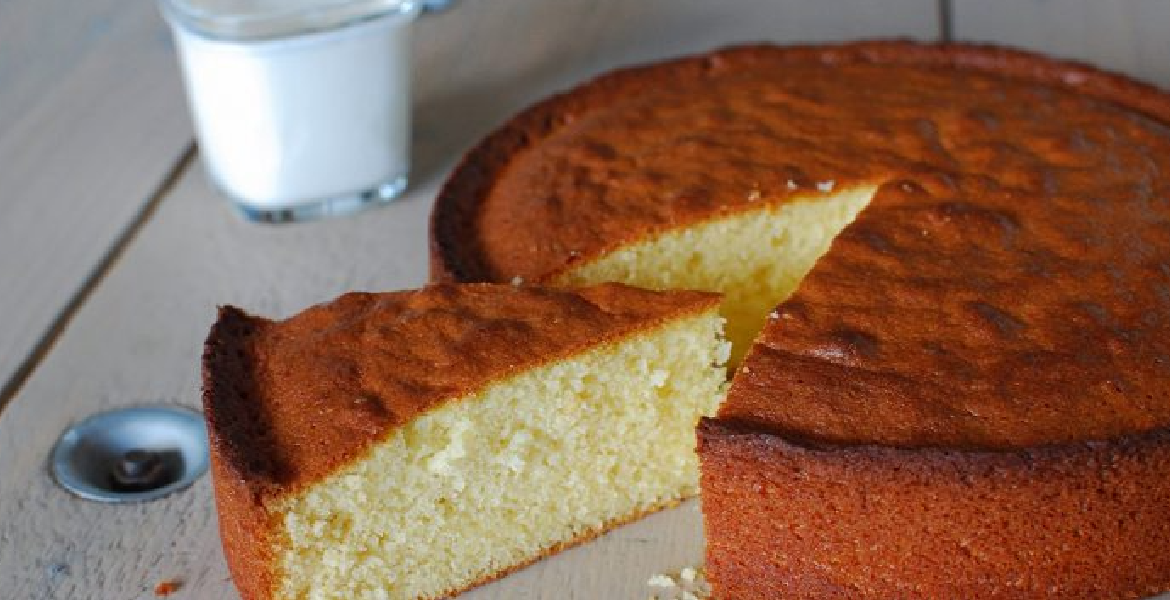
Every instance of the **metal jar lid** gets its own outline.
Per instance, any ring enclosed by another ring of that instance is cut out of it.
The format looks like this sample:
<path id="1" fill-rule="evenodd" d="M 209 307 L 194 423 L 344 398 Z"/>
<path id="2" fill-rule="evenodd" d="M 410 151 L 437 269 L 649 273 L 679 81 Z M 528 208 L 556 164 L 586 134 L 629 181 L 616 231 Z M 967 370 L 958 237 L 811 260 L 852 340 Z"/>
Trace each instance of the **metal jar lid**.
<path id="1" fill-rule="evenodd" d="M 188 486 L 206 471 L 209 463 L 207 433 L 202 416 L 195 411 L 175 406 L 152 406 L 120 409 L 94 415 L 66 430 L 52 450 L 50 468 L 53 477 L 62 487 L 80 497 L 103 502 L 137 502 L 157 499 Z"/>

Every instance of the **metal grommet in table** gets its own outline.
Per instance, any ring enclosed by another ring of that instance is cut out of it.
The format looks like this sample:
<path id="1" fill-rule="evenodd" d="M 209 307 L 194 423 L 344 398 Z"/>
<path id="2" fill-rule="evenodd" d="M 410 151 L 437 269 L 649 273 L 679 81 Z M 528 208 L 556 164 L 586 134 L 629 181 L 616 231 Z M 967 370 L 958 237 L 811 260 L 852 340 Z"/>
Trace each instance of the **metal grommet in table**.
<path id="1" fill-rule="evenodd" d="M 50 460 L 50 470 L 56 482 L 70 492 L 82 498 L 104 502 L 141 502 L 160 498 L 190 485 L 208 469 L 208 448 L 206 427 L 200 413 L 177 406 L 145 406 L 119 409 L 94 415 L 66 430 L 53 448 Z"/>

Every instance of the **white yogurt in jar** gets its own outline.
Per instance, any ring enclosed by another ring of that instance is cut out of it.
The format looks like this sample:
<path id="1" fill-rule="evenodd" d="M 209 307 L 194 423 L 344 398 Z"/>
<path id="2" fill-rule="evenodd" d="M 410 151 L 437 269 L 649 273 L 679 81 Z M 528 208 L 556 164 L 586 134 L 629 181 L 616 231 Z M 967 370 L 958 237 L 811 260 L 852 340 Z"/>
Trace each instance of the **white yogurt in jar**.
<path id="1" fill-rule="evenodd" d="M 348 207 L 395 196 L 405 185 L 409 164 L 410 124 L 410 24 L 419 10 L 411 6 L 319 31 L 310 30 L 268 39 L 224 39 L 190 28 L 171 15 L 202 158 L 215 185 L 243 207 L 246 214 L 294 210 L 298 207 L 348 201 Z M 305 29 L 313 26 L 306 16 Z"/>

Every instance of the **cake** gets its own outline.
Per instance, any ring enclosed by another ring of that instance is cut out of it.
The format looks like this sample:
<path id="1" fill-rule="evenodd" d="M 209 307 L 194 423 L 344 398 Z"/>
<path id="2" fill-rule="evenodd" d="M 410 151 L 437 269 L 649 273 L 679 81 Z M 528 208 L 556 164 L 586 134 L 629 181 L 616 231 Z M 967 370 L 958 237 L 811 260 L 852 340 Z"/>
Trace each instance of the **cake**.
<path id="1" fill-rule="evenodd" d="M 838 231 L 866 205 L 880 186 L 950 184 L 949 175 L 976 171 L 1008 186 L 1040 186 L 1042 173 L 1012 167 L 1013 152 L 1072 153 L 1081 139 L 1059 137 L 1064 118 L 1048 119 L 1084 103 L 1119 104 L 1160 119 L 1170 113 L 1164 98 L 1148 86 L 1088 68 L 1006 49 L 965 45 L 923 45 L 906 42 L 870 42 L 831 47 L 746 47 L 610 74 L 526 110 L 470 151 L 437 198 L 431 222 L 432 278 L 441 281 L 526 281 L 568 285 L 618 281 L 653 288 L 715 289 L 725 294 L 724 308 L 735 356 L 743 354 L 771 307 L 788 295 Z M 1031 141 L 1030 147 L 996 146 L 1007 127 L 994 122 L 997 117 L 1013 118 L 1031 127 L 1013 133 Z M 1007 82 L 1016 98 L 1015 115 L 995 114 L 1010 103 L 992 96 Z M 969 135 L 979 141 L 959 150 L 938 146 Z M 871 104 L 884 98 L 896 114 L 871 113 Z M 949 89 L 939 89 L 957 77 L 964 80 Z M 928 115 L 923 105 L 943 107 Z"/>
<path id="2" fill-rule="evenodd" d="M 719 296 L 704 292 L 654 292 L 613 284 L 568 291 L 506 285 L 434 285 L 418 291 L 349 294 L 279 322 L 252 316 L 232 307 L 222 308 L 205 344 L 203 395 L 211 445 L 212 472 L 224 551 L 235 583 L 245 600 L 361 600 L 447 597 L 698 492 L 694 429 L 700 415 L 712 414 L 725 386 L 727 343 L 720 340 Z"/>
<path id="3" fill-rule="evenodd" d="M 1005 48 L 895 41 L 800 47 L 742 47 L 609 74 L 525 111 L 472 150 L 443 189 L 432 216 L 432 273 L 437 280 L 525 281 L 567 285 L 613 280 L 648 286 L 721 290 L 737 356 L 750 349 L 716 418 L 702 421 L 698 432 L 708 575 L 716 598 L 1140 598 L 1170 587 L 1170 293 L 1170 97 L 1153 87 L 1086 66 Z"/>

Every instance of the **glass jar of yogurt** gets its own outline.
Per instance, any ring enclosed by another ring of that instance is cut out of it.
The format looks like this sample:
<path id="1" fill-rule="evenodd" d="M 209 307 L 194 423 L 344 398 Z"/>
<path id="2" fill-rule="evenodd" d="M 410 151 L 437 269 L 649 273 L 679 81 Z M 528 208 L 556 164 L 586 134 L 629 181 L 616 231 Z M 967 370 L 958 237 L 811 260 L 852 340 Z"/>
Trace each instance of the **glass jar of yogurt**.
<path id="1" fill-rule="evenodd" d="M 171 26 L 180 59 L 202 159 L 213 184 L 251 220 L 270 222 L 300 221 L 328 215 L 345 214 L 392 200 L 404 190 L 408 182 L 410 135 L 410 24 L 423 8 L 424 0 L 160 0 L 162 11 Z"/>

